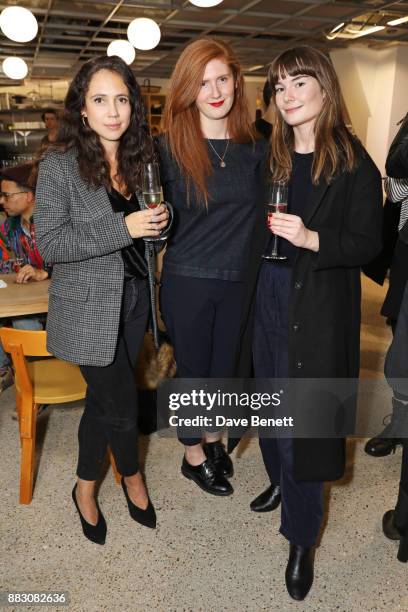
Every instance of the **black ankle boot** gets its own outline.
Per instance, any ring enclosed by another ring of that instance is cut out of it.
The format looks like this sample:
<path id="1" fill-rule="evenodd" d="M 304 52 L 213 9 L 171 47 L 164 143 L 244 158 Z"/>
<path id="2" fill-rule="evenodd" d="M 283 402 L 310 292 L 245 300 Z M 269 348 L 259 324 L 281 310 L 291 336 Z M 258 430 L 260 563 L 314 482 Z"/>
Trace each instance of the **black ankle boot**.
<path id="1" fill-rule="evenodd" d="M 281 497 L 280 486 L 278 485 L 271 484 L 268 488 L 255 498 L 250 504 L 250 509 L 255 512 L 269 512 L 274 510 L 280 505 Z"/>
<path id="2" fill-rule="evenodd" d="M 96 525 L 93 525 L 87 522 L 83 516 L 80 510 L 77 502 L 76 495 L 77 484 L 76 483 L 72 491 L 72 498 L 80 518 L 81 523 L 83 532 L 86 538 L 93 542 L 101 545 L 105 544 L 107 530 L 107 526 L 104 517 L 101 512 L 97 502 L 96 503 L 98 511 L 98 521 Z"/>
<path id="3" fill-rule="evenodd" d="M 364 448 L 365 452 L 371 456 L 377 457 L 381 457 L 386 456 L 396 451 L 396 447 L 401 443 L 401 440 L 396 438 L 382 437 L 383 435 L 387 435 L 387 426 L 384 431 L 377 436 L 368 440 Z"/>
<path id="4" fill-rule="evenodd" d="M 230 457 L 227 453 L 221 441 L 214 441 L 216 442 L 207 443 L 203 444 L 203 449 L 208 459 L 210 459 L 214 465 L 218 473 L 225 477 L 233 477 L 233 465 L 232 461 Z"/>
<path id="5" fill-rule="evenodd" d="M 289 558 L 285 574 L 285 580 L 288 593 L 294 599 L 300 601 L 306 597 L 313 583 L 314 575 L 314 547 L 306 547 L 290 544 L 290 549 Z"/>
<path id="6" fill-rule="evenodd" d="M 389 510 L 383 515 L 382 524 L 383 532 L 385 536 L 389 539 L 394 540 L 400 540 L 401 535 L 394 522 L 394 518 L 395 510 Z"/>
<path id="7" fill-rule="evenodd" d="M 397 399 L 393 397 L 392 400 L 392 409 L 391 420 L 390 422 L 381 433 L 367 441 L 365 448 L 365 452 L 370 455 L 376 457 L 380 457 L 388 455 L 393 451 L 395 454 L 396 446 L 402 443 L 401 435 L 402 435 L 407 426 L 408 406 Z"/>

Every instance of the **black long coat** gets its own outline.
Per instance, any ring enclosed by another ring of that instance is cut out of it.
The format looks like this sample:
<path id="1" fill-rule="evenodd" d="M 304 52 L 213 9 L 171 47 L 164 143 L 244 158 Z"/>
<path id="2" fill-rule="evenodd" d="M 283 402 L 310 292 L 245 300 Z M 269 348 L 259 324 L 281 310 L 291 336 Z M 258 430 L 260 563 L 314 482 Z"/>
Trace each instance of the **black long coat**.
<path id="1" fill-rule="evenodd" d="M 295 378 L 357 378 L 359 374 L 360 310 L 361 293 L 360 278 L 360 267 L 374 258 L 381 249 L 382 203 L 381 175 L 368 154 L 362 150 L 357 168 L 352 173 L 344 173 L 333 180 L 330 185 L 323 181 L 315 188 L 303 216 L 305 226 L 319 233 L 319 253 L 300 248 L 294 264 L 289 304 L 289 376 Z M 334 480 L 343 476 L 345 463 L 345 444 L 343 439 L 316 439 L 294 438 L 294 473 L 297 480 Z M 260 206 L 250 259 L 248 292 L 241 338 L 238 376 L 251 377 L 252 345 L 255 288 L 262 255 L 270 237 L 265 221 L 263 206 Z"/>

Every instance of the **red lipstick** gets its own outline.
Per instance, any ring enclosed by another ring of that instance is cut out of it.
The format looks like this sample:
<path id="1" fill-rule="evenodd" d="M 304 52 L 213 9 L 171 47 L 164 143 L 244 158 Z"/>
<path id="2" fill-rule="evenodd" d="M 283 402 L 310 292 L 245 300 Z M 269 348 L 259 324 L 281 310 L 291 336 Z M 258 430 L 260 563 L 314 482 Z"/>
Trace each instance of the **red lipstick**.
<path id="1" fill-rule="evenodd" d="M 221 101 L 212 103 L 209 104 L 212 106 L 216 108 L 220 107 L 224 104 L 224 100 Z"/>

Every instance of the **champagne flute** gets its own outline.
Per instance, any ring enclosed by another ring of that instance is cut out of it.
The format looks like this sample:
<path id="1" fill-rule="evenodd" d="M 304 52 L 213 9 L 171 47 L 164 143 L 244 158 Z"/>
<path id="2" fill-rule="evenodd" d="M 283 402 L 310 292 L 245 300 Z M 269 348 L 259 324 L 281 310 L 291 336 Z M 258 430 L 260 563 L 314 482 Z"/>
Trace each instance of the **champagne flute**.
<path id="1" fill-rule="evenodd" d="M 143 164 L 142 191 L 145 208 L 153 209 L 159 206 L 162 201 L 162 193 L 160 177 L 159 166 L 157 162 L 151 162 Z M 149 242 L 166 239 L 165 234 L 164 236 L 152 237 L 145 237 L 144 239 Z"/>
<path id="2" fill-rule="evenodd" d="M 162 202 L 161 191 L 161 187 L 159 167 L 157 163 L 152 162 L 150 163 L 145 163 L 143 169 L 143 176 L 142 191 L 146 207 L 150 209 L 156 208 Z"/>
<path id="3" fill-rule="evenodd" d="M 271 222 L 274 214 L 278 215 L 287 211 L 288 192 L 288 188 L 286 183 L 282 181 L 276 181 L 271 186 L 267 203 L 265 207 L 266 211 L 266 222 L 267 226 L 271 231 Z M 262 257 L 268 260 L 278 260 L 282 261 L 287 259 L 287 257 L 278 253 L 278 236 L 274 234 L 273 237 L 273 244 L 271 253 L 263 255 Z"/>

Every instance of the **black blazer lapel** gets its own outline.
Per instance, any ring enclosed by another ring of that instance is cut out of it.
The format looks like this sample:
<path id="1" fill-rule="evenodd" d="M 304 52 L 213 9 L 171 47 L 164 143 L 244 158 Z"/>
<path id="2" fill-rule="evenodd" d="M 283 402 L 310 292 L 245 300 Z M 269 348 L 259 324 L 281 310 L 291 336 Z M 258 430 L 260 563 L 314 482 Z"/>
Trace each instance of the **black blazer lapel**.
<path id="1" fill-rule="evenodd" d="M 318 185 L 313 185 L 311 196 L 308 201 L 305 208 L 303 218 L 304 225 L 308 227 L 313 217 L 317 211 L 326 193 L 329 188 L 329 184 L 323 179 L 321 179 Z"/>

